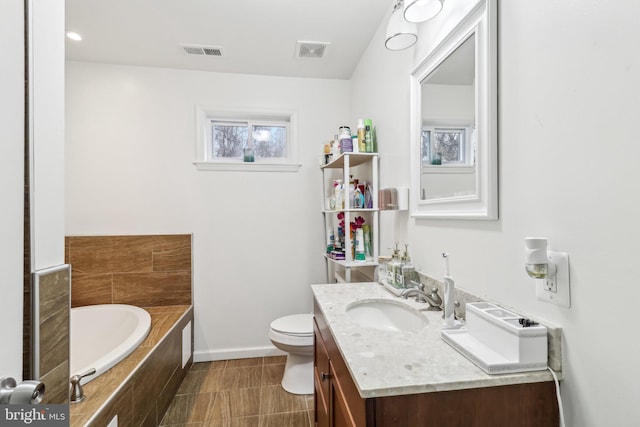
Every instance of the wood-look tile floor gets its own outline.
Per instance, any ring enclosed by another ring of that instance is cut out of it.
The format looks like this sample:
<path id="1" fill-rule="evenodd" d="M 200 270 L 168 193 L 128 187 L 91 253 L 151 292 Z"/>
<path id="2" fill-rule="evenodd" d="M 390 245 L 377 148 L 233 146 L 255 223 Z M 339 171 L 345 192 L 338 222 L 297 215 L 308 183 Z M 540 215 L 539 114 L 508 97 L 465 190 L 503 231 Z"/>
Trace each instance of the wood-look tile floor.
<path id="1" fill-rule="evenodd" d="M 313 395 L 293 395 L 283 390 L 280 384 L 284 370 L 285 356 L 270 357 L 197 363 L 191 367 L 161 422 L 161 426 L 183 427 L 313 427 Z"/>

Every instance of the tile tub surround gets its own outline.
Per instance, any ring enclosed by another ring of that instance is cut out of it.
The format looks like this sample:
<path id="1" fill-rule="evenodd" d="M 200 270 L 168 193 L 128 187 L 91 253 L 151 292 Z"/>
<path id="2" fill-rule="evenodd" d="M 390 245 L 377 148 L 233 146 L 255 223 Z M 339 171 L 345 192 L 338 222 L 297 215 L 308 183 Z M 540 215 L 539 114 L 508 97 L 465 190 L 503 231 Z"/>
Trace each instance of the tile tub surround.
<path id="1" fill-rule="evenodd" d="M 72 289 L 72 307 L 96 304 L 122 303 L 143 307 L 177 305 L 190 305 L 192 301 L 192 256 L 191 235 L 131 235 L 129 236 L 66 236 L 65 241 L 65 254 L 66 262 L 72 265 L 73 284 Z"/>
<path id="2" fill-rule="evenodd" d="M 193 306 L 175 306 L 153 307 L 146 308 L 151 315 L 152 325 L 149 334 L 140 346 L 122 361 L 108 371 L 84 386 L 86 398 L 83 402 L 70 405 L 71 427 L 105 427 L 117 413 L 120 426 L 158 425 L 191 365 L 192 359 L 182 369 L 181 348 L 182 330 L 190 320 L 193 329 Z"/>
<path id="3" fill-rule="evenodd" d="M 34 295 L 33 315 L 39 317 L 33 321 L 34 329 L 30 337 L 38 340 L 33 349 L 35 362 L 32 367 L 34 371 L 32 378 L 38 378 L 45 384 L 46 390 L 41 404 L 68 404 L 69 396 L 68 379 L 70 375 L 69 370 L 69 340 L 70 280 L 71 274 L 69 264 L 56 267 L 37 271 L 33 273 Z"/>
<path id="4" fill-rule="evenodd" d="M 368 398 L 467 389 L 549 381 L 554 381 L 549 371 L 542 371 L 497 375 L 488 375 L 443 341 L 440 336 L 441 312 L 424 312 L 430 324 L 422 330 L 415 332 L 389 332 L 366 328 L 358 325 L 347 317 L 346 308 L 353 301 L 371 299 L 400 300 L 417 309 L 424 309 L 425 305 L 409 300 L 402 300 L 394 296 L 377 283 L 354 283 L 346 285 L 342 284 L 311 285 L 317 305 L 326 318 L 329 327 L 361 396 Z"/>

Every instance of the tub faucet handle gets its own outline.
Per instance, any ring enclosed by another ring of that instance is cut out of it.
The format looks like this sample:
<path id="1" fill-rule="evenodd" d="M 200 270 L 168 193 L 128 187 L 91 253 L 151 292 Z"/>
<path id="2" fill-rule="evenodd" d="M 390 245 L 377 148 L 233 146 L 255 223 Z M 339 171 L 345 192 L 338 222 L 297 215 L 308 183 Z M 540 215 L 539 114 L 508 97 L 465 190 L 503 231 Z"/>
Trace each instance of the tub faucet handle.
<path id="1" fill-rule="evenodd" d="M 87 371 L 81 374 L 77 374 L 71 377 L 70 378 L 70 389 L 71 387 L 70 396 L 70 403 L 79 403 L 85 399 L 84 391 L 82 386 L 80 382 L 82 378 L 92 375 L 96 373 L 96 368 L 92 368 Z"/>

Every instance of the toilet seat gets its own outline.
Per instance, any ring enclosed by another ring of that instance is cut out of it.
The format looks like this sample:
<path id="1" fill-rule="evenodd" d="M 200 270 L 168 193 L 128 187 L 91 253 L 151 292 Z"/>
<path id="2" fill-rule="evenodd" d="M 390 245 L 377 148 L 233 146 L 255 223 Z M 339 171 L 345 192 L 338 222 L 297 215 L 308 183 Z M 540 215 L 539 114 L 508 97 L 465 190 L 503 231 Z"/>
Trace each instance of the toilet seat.
<path id="1" fill-rule="evenodd" d="M 270 329 L 276 333 L 293 337 L 309 337 L 313 336 L 313 314 L 297 314 L 281 317 L 271 322 Z"/>

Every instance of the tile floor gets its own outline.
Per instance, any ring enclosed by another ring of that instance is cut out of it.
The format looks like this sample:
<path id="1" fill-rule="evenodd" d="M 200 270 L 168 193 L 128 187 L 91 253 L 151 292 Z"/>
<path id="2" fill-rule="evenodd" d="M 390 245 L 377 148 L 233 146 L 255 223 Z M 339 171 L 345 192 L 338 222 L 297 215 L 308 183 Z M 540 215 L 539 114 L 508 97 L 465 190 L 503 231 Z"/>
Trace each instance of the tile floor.
<path id="1" fill-rule="evenodd" d="M 313 395 L 295 395 L 285 392 L 280 384 L 284 370 L 285 356 L 268 357 L 199 363 L 193 364 L 161 422 L 161 426 L 183 427 L 313 427 Z"/>

